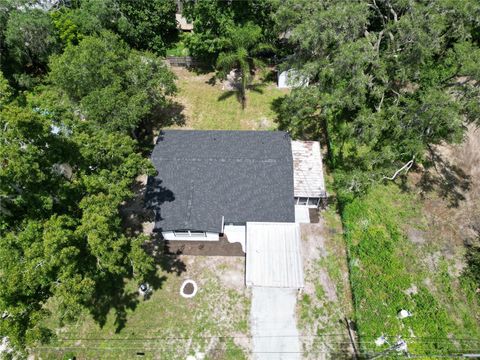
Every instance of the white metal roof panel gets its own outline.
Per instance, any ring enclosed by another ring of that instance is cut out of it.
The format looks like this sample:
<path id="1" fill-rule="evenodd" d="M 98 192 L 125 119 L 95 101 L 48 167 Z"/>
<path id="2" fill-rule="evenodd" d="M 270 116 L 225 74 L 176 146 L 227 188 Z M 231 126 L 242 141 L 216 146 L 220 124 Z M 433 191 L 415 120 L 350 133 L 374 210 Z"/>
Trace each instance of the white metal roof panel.
<path id="1" fill-rule="evenodd" d="M 292 149 L 294 173 L 294 197 L 315 197 L 320 198 L 326 196 L 322 159 L 321 155 L 319 142 L 313 141 L 292 141 Z"/>
<path id="2" fill-rule="evenodd" d="M 299 225 L 294 223 L 279 223 L 247 222 L 246 265 L 246 282 L 247 286 L 281 287 L 288 288 L 303 288 L 304 284 L 303 273 L 303 267 L 300 246 L 300 232 Z"/>

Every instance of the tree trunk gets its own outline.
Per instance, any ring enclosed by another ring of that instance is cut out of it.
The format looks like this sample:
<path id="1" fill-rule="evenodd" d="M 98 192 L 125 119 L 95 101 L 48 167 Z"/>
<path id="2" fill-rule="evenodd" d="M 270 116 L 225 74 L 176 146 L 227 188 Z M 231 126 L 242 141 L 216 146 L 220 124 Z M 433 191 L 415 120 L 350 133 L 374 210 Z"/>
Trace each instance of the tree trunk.
<path id="1" fill-rule="evenodd" d="M 246 95 L 247 81 L 247 77 L 243 70 L 242 72 L 242 76 L 241 89 L 240 88 L 241 94 L 240 93 L 242 109 L 243 111 L 246 107 Z"/>

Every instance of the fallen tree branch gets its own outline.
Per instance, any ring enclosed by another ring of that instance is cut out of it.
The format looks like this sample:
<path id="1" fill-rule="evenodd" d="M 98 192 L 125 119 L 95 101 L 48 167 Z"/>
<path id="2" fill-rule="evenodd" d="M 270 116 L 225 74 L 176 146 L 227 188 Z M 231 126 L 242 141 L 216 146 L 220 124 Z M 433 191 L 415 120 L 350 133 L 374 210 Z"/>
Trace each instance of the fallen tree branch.
<path id="1" fill-rule="evenodd" d="M 393 181 L 398 175 L 398 174 L 404 170 L 405 170 L 405 173 L 407 173 L 413 165 L 415 157 L 414 157 L 403 166 L 395 172 L 393 176 L 389 177 L 385 176 L 384 175 L 382 179 L 390 180 Z"/>

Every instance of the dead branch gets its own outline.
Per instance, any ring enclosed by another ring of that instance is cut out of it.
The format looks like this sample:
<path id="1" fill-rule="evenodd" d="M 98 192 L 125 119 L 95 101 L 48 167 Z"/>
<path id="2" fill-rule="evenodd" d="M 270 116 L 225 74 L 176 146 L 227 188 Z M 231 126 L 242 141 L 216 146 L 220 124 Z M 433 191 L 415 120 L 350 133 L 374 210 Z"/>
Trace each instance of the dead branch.
<path id="1" fill-rule="evenodd" d="M 403 166 L 395 172 L 393 176 L 389 177 L 385 176 L 384 175 L 382 179 L 390 180 L 393 181 L 398 175 L 400 173 L 404 170 L 405 170 L 405 173 L 409 173 L 408 172 L 413 165 L 415 157 L 414 157 Z"/>
<path id="2" fill-rule="evenodd" d="M 393 8 L 389 1 L 386 2 L 386 3 L 389 9 L 391 14 L 392 14 L 394 18 L 394 22 L 397 22 L 398 21 L 398 17 L 397 14 Z"/>
<path id="3" fill-rule="evenodd" d="M 377 112 L 380 112 L 384 99 L 385 95 L 385 92 L 383 92 L 382 95 L 379 105 L 375 107 Z"/>
<path id="4" fill-rule="evenodd" d="M 375 50 L 377 54 L 378 57 L 379 53 L 379 50 L 381 41 L 383 37 L 384 31 L 383 29 L 382 32 L 381 30 L 378 36 L 378 39 L 375 46 Z"/>
<path id="5" fill-rule="evenodd" d="M 373 8 L 378 14 L 379 15 L 382 22 L 384 29 L 386 24 L 385 21 L 386 17 L 383 14 L 377 4 L 375 0 L 373 0 L 373 4 L 368 4 L 368 6 Z"/>

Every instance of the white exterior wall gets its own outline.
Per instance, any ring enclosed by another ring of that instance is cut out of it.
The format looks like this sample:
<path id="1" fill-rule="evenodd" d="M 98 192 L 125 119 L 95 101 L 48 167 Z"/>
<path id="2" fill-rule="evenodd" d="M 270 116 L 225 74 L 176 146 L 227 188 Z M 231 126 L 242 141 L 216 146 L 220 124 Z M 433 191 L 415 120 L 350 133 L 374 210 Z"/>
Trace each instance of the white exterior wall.
<path id="1" fill-rule="evenodd" d="M 310 223 L 309 207 L 308 206 L 300 205 L 295 205 L 295 222 L 298 223 Z"/>
<path id="2" fill-rule="evenodd" d="M 237 242 L 241 244 L 243 252 L 246 252 L 246 244 L 245 246 L 246 238 L 246 226 L 244 225 L 225 225 L 224 228 L 224 233 L 227 237 L 227 239 L 230 243 L 234 243 Z"/>
<path id="3" fill-rule="evenodd" d="M 203 236 L 199 234 L 190 235 L 184 234 L 180 235 L 176 235 L 174 231 L 164 231 L 166 232 L 162 232 L 163 237 L 165 240 L 174 241 L 209 241 L 218 241 L 219 239 L 219 233 L 205 232 Z M 183 234 L 187 231 L 182 231 Z"/>

